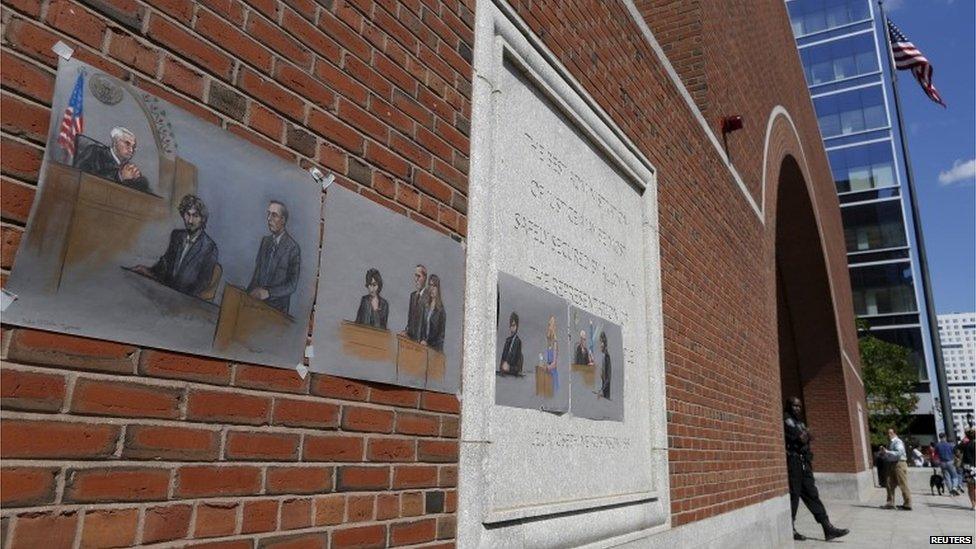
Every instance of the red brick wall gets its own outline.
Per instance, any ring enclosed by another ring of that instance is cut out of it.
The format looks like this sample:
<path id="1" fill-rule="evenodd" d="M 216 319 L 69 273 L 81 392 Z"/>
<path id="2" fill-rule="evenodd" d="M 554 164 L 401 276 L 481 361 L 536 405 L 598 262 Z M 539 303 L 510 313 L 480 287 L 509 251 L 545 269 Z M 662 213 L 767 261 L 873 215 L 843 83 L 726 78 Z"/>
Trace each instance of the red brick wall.
<path id="1" fill-rule="evenodd" d="M 3 547 L 98 547 L 181 540 L 206 540 L 213 547 L 337 547 L 422 544 L 451 547 L 455 534 L 459 403 L 456 397 L 314 375 L 302 381 L 294 371 L 241 364 L 4 326 L 0 411 L 2 421 L 0 496 Z M 2 128 L 0 151 L 3 280 L 10 269 L 34 195 L 49 124 L 56 60 L 50 47 L 60 39 L 74 47 L 76 57 L 167 100 L 303 167 L 313 162 L 337 174 L 337 182 L 443 233 L 466 234 L 473 2 L 395 0 L 204 0 L 13 0 L 4 4 L 0 69 Z"/>

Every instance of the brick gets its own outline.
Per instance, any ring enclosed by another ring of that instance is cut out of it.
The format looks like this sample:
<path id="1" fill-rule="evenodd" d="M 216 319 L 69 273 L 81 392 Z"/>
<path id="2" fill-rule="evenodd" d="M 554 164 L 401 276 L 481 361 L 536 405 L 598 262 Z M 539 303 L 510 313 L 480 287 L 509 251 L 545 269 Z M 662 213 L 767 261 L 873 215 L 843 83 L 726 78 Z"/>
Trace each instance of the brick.
<path id="1" fill-rule="evenodd" d="M 305 381 L 292 370 L 262 366 L 239 365 L 235 377 L 234 384 L 241 387 L 279 391 L 283 392 L 302 393 L 307 392 L 308 382 L 306 377 Z"/>
<path id="2" fill-rule="evenodd" d="M 133 545 L 136 538 L 139 513 L 139 509 L 124 509 L 116 510 L 101 509 L 97 510 L 89 510 L 85 512 L 81 543 L 81 547 L 89 548 L 108 547 L 124 547 Z"/>
<path id="3" fill-rule="evenodd" d="M 380 494 L 376 496 L 376 520 L 381 521 L 399 517 L 399 497 L 395 494 Z"/>
<path id="4" fill-rule="evenodd" d="M 354 154 L 361 154 L 364 148 L 364 139 L 358 131 L 338 119 L 331 114 L 316 110 L 311 110 L 309 116 L 309 128 L 321 137 L 333 143 Z"/>
<path id="5" fill-rule="evenodd" d="M 354 78 L 360 82 L 374 94 L 384 98 L 390 98 L 392 94 L 392 87 L 389 81 L 375 71 L 367 64 L 353 56 L 348 55 L 343 58 L 343 74 L 346 79 Z M 366 106 L 366 101 L 356 101 L 359 105 Z M 380 55 L 376 55 L 375 58 L 378 59 Z"/>
<path id="6" fill-rule="evenodd" d="M 364 441 L 362 436 L 319 435 L 307 435 L 304 442 L 303 461 L 332 461 L 339 462 L 362 461 L 364 453 Z"/>
<path id="7" fill-rule="evenodd" d="M 377 71 L 392 82 L 401 89 L 411 94 L 417 89 L 417 84 L 415 78 L 391 60 L 385 56 L 377 55 L 374 62 Z M 383 97 L 393 97 L 390 93 Z"/>
<path id="8" fill-rule="evenodd" d="M 367 448 L 367 460 L 374 462 L 409 462 L 417 460 L 416 443 L 411 439 L 374 438 L 369 441 Z"/>
<path id="9" fill-rule="evenodd" d="M 398 411 L 396 417 L 396 432 L 400 434 L 431 436 L 437 436 L 439 431 L 439 418 L 435 415 Z"/>
<path id="10" fill-rule="evenodd" d="M 272 537 L 273 538 L 262 538 L 257 545 L 258 549 L 325 549 L 329 547 L 328 542 L 328 537 L 326 533 L 312 533 L 308 534 L 302 534 Z"/>
<path id="11" fill-rule="evenodd" d="M 390 525 L 390 545 L 392 546 L 416 544 L 434 540 L 436 536 L 436 521 L 433 519 L 425 519 L 417 521 L 401 523 L 395 523 Z"/>
<path id="12" fill-rule="evenodd" d="M 5 177 L 0 180 L 0 217 L 6 220 L 10 220 L 20 223 L 26 223 L 35 194 L 35 187 L 18 182 Z M 11 112 L 3 106 L 4 112 Z"/>
<path id="13" fill-rule="evenodd" d="M 93 424 L 89 422 L 79 423 L 6 419 L 0 432 L 0 454 L 6 459 L 21 458 L 46 459 L 60 458 L 69 459 L 93 459 L 109 457 L 114 453 L 117 440 L 121 430 L 119 426 Z"/>
<path id="14" fill-rule="evenodd" d="M 364 383 L 359 381 L 324 375 L 314 375 L 311 389 L 311 393 L 315 395 L 346 400 L 366 401 L 369 393 L 369 386 Z"/>
<path id="15" fill-rule="evenodd" d="M 371 388 L 369 398 L 370 403 L 383 404 L 402 407 L 417 408 L 421 391 L 414 389 L 396 387 L 376 384 Z"/>
<path id="16" fill-rule="evenodd" d="M 134 0 L 79 0 L 84 4 L 118 22 L 130 30 L 137 32 L 141 30 L 141 26 L 145 15 L 146 9 Z"/>
<path id="17" fill-rule="evenodd" d="M 162 542 L 185 538 L 188 533 L 192 509 L 190 505 L 172 505 L 168 506 L 152 507 L 146 510 L 144 520 L 142 542 L 146 544 L 151 543 Z"/>
<path id="18" fill-rule="evenodd" d="M 433 128 L 434 122 L 434 115 L 430 110 L 406 93 L 400 90 L 394 90 L 392 102 L 394 106 L 404 112 L 423 126 L 429 128 Z"/>
<path id="19" fill-rule="evenodd" d="M 122 454 L 123 458 L 138 459 L 149 459 L 183 461 L 213 461 L 219 457 L 220 435 L 218 431 L 203 429 L 195 429 L 175 426 L 131 425 L 127 428 Z"/>
<path id="20" fill-rule="evenodd" d="M 247 101 L 246 97 L 229 87 L 223 85 L 216 81 L 211 80 L 210 85 L 207 103 L 220 112 L 238 121 L 244 120 L 247 108 Z"/>
<path id="21" fill-rule="evenodd" d="M 249 17 L 246 31 L 262 43 L 280 54 L 284 58 L 306 71 L 311 70 L 313 56 L 311 51 L 304 47 L 297 41 L 284 32 L 278 24 L 273 24 L 260 17 Z"/>
<path id="22" fill-rule="evenodd" d="M 163 500 L 167 498 L 170 476 L 170 470 L 157 468 L 105 467 L 89 469 L 69 469 L 67 472 L 64 498 L 65 502 L 80 503 Z"/>
<path id="23" fill-rule="evenodd" d="M 418 442 L 417 453 L 418 461 L 447 463 L 448 462 L 458 462 L 459 444 L 455 441 L 422 440 Z"/>
<path id="24" fill-rule="evenodd" d="M 336 549 L 352 548 L 361 549 L 386 547 L 387 528 L 382 525 L 372 525 L 334 530 L 331 535 L 331 548 Z"/>
<path id="25" fill-rule="evenodd" d="M 425 493 L 425 503 L 424 510 L 425 514 L 435 514 L 444 512 L 444 506 L 445 494 L 441 491 L 430 491 Z"/>
<path id="26" fill-rule="evenodd" d="M 73 3 L 63 0 L 56 0 L 49 5 L 46 20 L 49 25 L 78 39 L 87 45 L 97 48 L 101 47 L 102 37 L 106 27 L 105 23 L 97 17 Z"/>
<path id="27" fill-rule="evenodd" d="M 28 21 L 18 18 L 13 18 L 6 28 L 5 37 L 10 46 L 15 50 L 22 53 L 51 67 L 56 67 L 57 61 L 57 55 L 50 48 L 59 40 L 59 36 L 46 27 L 32 21 Z M 74 48 L 79 46 L 74 40 L 67 39 L 63 40 Z"/>
<path id="28" fill-rule="evenodd" d="M 286 64 L 280 64 L 275 71 L 276 81 L 318 107 L 325 109 L 333 109 L 334 93 L 321 83 L 296 67 Z"/>
<path id="29" fill-rule="evenodd" d="M 273 140 L 280 141 L 284 123 L 275 113 L 254 102 L 250 103 L 248 117 L 248 125 L 259 132 Z"/>
<path id="30" fill-rule="evenodd" d="M 350 29 L 347 25 L 334 15 L 328 11 L 322 11 L 319 18 L 318 27 L 325 31 L 328 35 L 350 52 L 365 61 L 369 60 L 371 54 L 372 48 L 358 33 Z"/>
<path id="31" fill-rule="evenodd" d="M 12 339 L 8 353 L 9 360 L 17 362 L 40 364 L 117 373 L 133 373 L 137 349 L 131 346 L 98 340 L 26 329 L 17 329 Z"/>
<path id="32" fill-rule="evenodd" d="M 389 132 L 387 126 L 354 103 L 343 98 L 338 99 L 338 117 L 352 127 L 381 143 L 386 143 L 389 137 Z M 369 148 L 367 146 L 367 157 Z"/>
<path id="33" fill-rule="evenodd" d="M 387 433 L 392 432 L 394 417 L 393 411 L 348 405 L 343 407 L 341 426 L 343 430 L 350 431 L 376 432 Z"/>
<path id="34" fill-rule="evenodd" d="M 407 466 L 403 465 L 394 467 L 393 489 L 436 487 L 438 485 L 437 476 L 437 468 L 432 466 Z"/>
<path id="35" fill-rule="evenodd" d="M 184 23 L 189 23 L 193 13 L 194 0 L 154 0 L 153 6 L 158 9 Z"/>
<path id="36" fill-rule="evenodd" d="M 278 500 L 258 500 L 256 501 L 247 501 L 243 503 L 241 534 L 268 532 L 276 530 L 278 522 Z"/>
<path id="37" fill-rule="evenodd" d="M 1 95 L 0 100 L 0 108 L 6 113 L 2 119 L 2 130 L 10 135 L 37 142 L 42 142 L 46 141 L 50 111 L 46 108 L 11 95 Z"/>
<path id="38" fill-rule="evenodd" d="M 78 511 L 49 512 L 35 512 L 18 515 L 14 524 L 10 549 L 33 549 L 43 547 L 47 549 L 71 549 L 75 538 L 78 520 Z"/>
<path id="39" fill-rule="evenodd" d="M 194 534 L 194 538 L 201 538 L 223 536 L 232 534 L 236 531 L 237 515 L 240 504 L 233 502 L 229 503 L 205 503 L 196 505 L 196 516 Z"/>
<path id="40" fill-rule="evenodd" d="M 401 515 L 405 517 L 422 516 L 425 511 L 425 500 L 423 492 L 407 492 L 401 494 L 400 501 Z"/>
<path id="41" fill-rule="evenodd" d="M 13 0 L 5 3 L 6 7 L 16 10 L 36 18 L 40 13 L 42 5 L 34 0 Z"/>
<path id="42" fill-rule="evenodd" d="M 317 143 L 315 136 L 294 125 L 289 125 L 286 131 L 285 141 L 286 145 L 294 149 L 300 153 L 311 158 L 316 157 Z"/>
<path id="43" fill-rule="evenodd" d="M 443 487 L 456 487 L 458 479 L 458 470 L 457 466 L 445 466 L 439 468 L 438 477 L 439 475 L 438 486 Z"/>
<path id="44" fill-rule="evenodd" d="M 229 52 L 235 57 L 239 58 L 265 73 L 270 73 L 273 57 L 271 52 L 254 40 L 216 16 L 206 11 L 199 11 L 195 25 L 196 31 Z"/>
<path id="45" fill-rule="evenodd" d="M 170 91 L 166 88 L 161 87 L 150 81 L 135 77 L 132 84 L 137 87 L 171 103 L 174 105 L 187 111 L 203 121 L 218 125 L 222 123 L 222 119 L 211 111 L 200 104 L 186 99 L 183 95 L 178 95 Z"/>
<path id="46" fill-rule="evenodd" d="M 459 419 L 456 417 L 443 417 L 441 423 L 441 436 L 447 438 L 459 438 Z"/>
<path id="47" fill-rule="evenodd" d="M 338 427 L 339 411 L 339 406 L 326 402 L 311 401 L 280 398 L 275 398 L 272 424 L 294 427 L 308 427 L 325 429 Z"/>
<path id="48" fill-rule="evenodd" d="M 72 398 L 71 411 L 77 414 L 130 417 L 167 418 L 171 419 L 179 417 L 182 392 L 177 389 L 149 385 L 85 379 L 79 379 L 75 385 Z"/>
<path id="49" fill-rule="evenodd" d="M 299 435 L 285 433 L 251 432 L 231 431 L 227 435 L 225 447 L 225 457 L 229 460 L 290 461 L 298 458 Z"/>
<path id="50" fill-rule="evenodd" d="M 168 56 L 162 64 L 162 82 L 180 91 L 197 99 L 202 99 L 204 92 L 204 78 L 203 74 L 191 68 L 185 64 Z"/>
<path id="51" fill-rule="evenodd" d="M 49 106 L 53 95 L 55 79 L 53 73 L 49 70 L 30 64 L 5 49 L 0 54 L 0 80 L 4 86 L 23 94 Z"/>
<path id="52" fill-rule="evenodd" d="M 14 370 L 9 367 L 4 367 L 0 372 L 0 408 L 42 412 L 58 412 L 61 408 L 65 397 L 66 385 L 66 380 L 64 376 L 53 374 L 46 374 Z"/>
<path id="53" fill-rule="evenodd" d="M 412 210 L 416 210 L 419 208 L 420 198 L 420 194 L 412 187 L 404 183 L 398 183 L 396 191 L 396 198 L 397 202 Z"/>
<path id="54" fill-rule="evenodd" d="M 0 172 L 9 176 L 33 182 L 38 180 L 43 152 L 35 146 L 10 139 L 4 138 L 0 142 L 0 154 L 3 158 L 0 164 Z"/>
<path id="55" fill-rule="evenodd" d="M 187 412 L 187 419 L 198 421 L 225 422 L 240 424 L 262 425 L 268 423 L 271 405 L 270 398 L 236 393 L 199 390 L 191 390 L 188 397 Z"/>
<path id="56" fill-rule="evenodd" d="M 353 496 L 351 495 L 347 497 L 347 523 L 370 521 L 374 519 L 374 503 L 375 499 L 373 495 Z"/>
<path id="57" fill-rule="evenodd" d="M 111 57 L 126 65 L 151 76 L 155 76 L 161 55 L 157 50 L 148 45 L 142 43 L 132 36 L 112 31 L 110 35 L 110 39 L 108 52 Z M 144 9 L 137 6 L 138 11 Z"/>
<path id="58" fill-rule="evenodd" d="M 345 71 L 333 64 L 322 60 L 317 60 L 315 64 L 315 76 L 340 95 L 349 100 L 360 105 L 366 105 L 369 97 L 369 91 L 367 87 L 355 80 Z"/>
<path id="59" fill-rule="evenodd" d="M 323 493 L 332 491 L 334 469 L 330 467 L 306 467 L 268 467 L 266 475 L 266 493 L 271 494 L 300 494 Z"/>
<path id="60" fill-rule="evenodd" d="M 369 105 L 368 109 L 370 113 L 386 124 L 406 135 L 414 135 L 416 124 L 413 119 L 399 109 L 393 106 L 375 95 L 371 95 L 369 99 Z"/>
<path id="61" fill-rule="evenodd" d="M 345 505 L 346 497 L 341 495 L 336 495 L 332 496 L 318 497 L 314 501 L 314 526 L 334 525 L 343 523 L 345 514 Z"/>
<path id="62" fill-rule="evenodd" d="M 443 516 L 437 518 L 437 539 L 446 539 L 455 538 L 457 534 L 457 521 L 455 516 Z"/>
<path id="63" fill-rule="evenodd" d="M 339 44 L 313 25 L 290 9 L 284 9 L 282 16 L 282 28 L 292 33 L 303 43 L 309 46 L 317 55 L 333 61 L 338 60 L 341 50 Z"/>
<path id="64" fill-rule="evenodd" d="M 456 512 L 457 508 L 457 491 L 445 491 L 444 511 L 448 513 L 452 513 Z"/>
<path id="65" fill-rule="evenodd" d="M 203 69 L 221 78 L 226 79 L 230 76 L 233 63 L 230 57 L 179 27 L 157 15 L 151 15 L 146 35 L 150 38 L 163 44 L 168 50 L 178 52 L 184 57 Z"/>
<path id="66" fill-rule="evenodd" d="M 380 194 L 388 198 L 394 198 L 396 194 L 396 190 L 397 184 L 390 176 L 378 171 L 373 171 L 373 188 Z"/>
<path id="67" fill-rule="evenodd" d="M 257 493 L 261 487 L 261 471 L 259 467 L 239 466 L 224 466 L 220 467 L 200 465 L 202 466 L 184 466 L 178 470 L 176 494 L 179 497 L 198 497 L 248 495 Z"/>
<path id="68" fill-rule="evenodd" d="M 2 250 L 0 250 L 0 268 L 10 269 L 14 262 L 14 255 L 19 247 L 22 235 L 22 229 L 13 227 L 5 227 L 0 227 L 0 242 L 2 242 Z"/>
<path id="69" fill-rule="evenodd" d="M 203 0 L 199 2 L 214 11 L 228 20 L 234 25 L 239 27 L 243 25 L 245 12 L 242 3 L 237 0 Z"/>
<path id="70" fill-rule="evenodd" d="M 460 403 L 455 395 L 430 392 L 425 392 L 422 397 L 420 406 L 422 409 L 440 412 L 457 414 L 460 413 Z"/>
<path id="71" fill-rule="evenodd" d="M 279 85 L 273 80 L 247 68 L 242 68 L 238 80 L 238 86 L 245 92 L 276 111 L 293 120 L 299 122 L 303 120 L 305 111 L 304 102 L 300 98 Z"/>
<path id="72" fill-rule="evenodd" d="M 140 374 L 169 379 L 177 379 L 222 385 L 229 384 L 231 377 L 231 367 L 228 362 L 219 360 L 162 351 L 146 350 L 141 353 L 138 370 Z"/>
<path id="73" fill-rule="evenodd" d="M 394 153 L 385 147 L 371 141 L 367 143 L 365 154 L 366 159 L 376 165 L 388 171 L 394 175 L 403 178 L 408 178 L 410 173 L 410 164 Z"/>
<path id="74" fill-rule="evenodd" d="M 390 484 L 389 475 L 390 471 L 389 467 L 344 466 L 338 469 L 336 487 L 338 491 L 359 491 L 389 489 Z"/>
<path id="75" fill-rule="evenodd" d="M 284 500 L 281 505 L 281 530 L 287 530 L 305 528 L 312 525 L 312 499 L 292 499 Z"/>
<path id="76" fill-rule="evenodd" d="M 8 467 L 0 468 L 0 504 L 7 508 L 40 505 L 54 503 L 56 484 L 56 477 L 59 472 L 59 468 L 31 467 Z"/>

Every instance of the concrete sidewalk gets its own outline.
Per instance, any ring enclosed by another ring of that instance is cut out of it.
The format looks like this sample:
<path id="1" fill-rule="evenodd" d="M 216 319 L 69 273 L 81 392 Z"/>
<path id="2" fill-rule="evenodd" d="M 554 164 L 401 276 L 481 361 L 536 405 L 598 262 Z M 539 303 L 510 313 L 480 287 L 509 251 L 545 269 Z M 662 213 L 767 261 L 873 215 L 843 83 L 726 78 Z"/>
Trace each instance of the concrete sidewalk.
<path id="1" fill-rule="evenodd" d="M 885 489 L 873 488 L 869 500 L 865 503 L 846 501 L 824 501 L 831 521 L 837 527 L 850 529 L 851 533 L 830 542 L 830 544 L 843 544 L 849 547 L 889 549 L 930 547 L 929 537 L 934 535 L 949 536 L 976 536 L 976 513 L 970 507 L 968 496 L 931 496 L 928 490 L 913 493 L 913 511 L 885 510 L 879 507 L 885 503 Z M 796 520 L 796 530 L 808 537 L 807 541 L 794 543 L 797 548 L 827 546 L 822 530 L 801 501 Z M 901 492 L 896 492 L 896 505 L 901 503 Z"/>

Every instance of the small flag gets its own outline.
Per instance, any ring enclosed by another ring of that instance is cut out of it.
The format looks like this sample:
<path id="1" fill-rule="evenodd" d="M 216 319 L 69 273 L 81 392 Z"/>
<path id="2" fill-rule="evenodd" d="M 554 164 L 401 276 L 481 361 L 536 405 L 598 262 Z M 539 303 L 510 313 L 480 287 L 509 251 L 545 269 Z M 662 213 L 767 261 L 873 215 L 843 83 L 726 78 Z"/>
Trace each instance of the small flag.
<path id="1" fill-rule="evenodd" d="M 75 145 L 77 136 L 82 133 L 84 128 L 83 107 L 84 85 L 84 73 L 80 73 L 77 79 L 71 96 L 63 115 L 58 138 L 58 143 L 64 151 L 68 164 L 72 161 L 76 152 Z"/>
<path id="2" fill-rule="evenodd" d="M 938 91 L 932 83 L 932 76 L 933 70 L 931 65 L 913 43 L 909 41 L 899 29 L 893 24 L 891 20 L 886 18 L 888 33 L 895 65 L 898 70 L 911 70 L 916 79 L 928 97 L 935 102 L 946 107 Z"/>

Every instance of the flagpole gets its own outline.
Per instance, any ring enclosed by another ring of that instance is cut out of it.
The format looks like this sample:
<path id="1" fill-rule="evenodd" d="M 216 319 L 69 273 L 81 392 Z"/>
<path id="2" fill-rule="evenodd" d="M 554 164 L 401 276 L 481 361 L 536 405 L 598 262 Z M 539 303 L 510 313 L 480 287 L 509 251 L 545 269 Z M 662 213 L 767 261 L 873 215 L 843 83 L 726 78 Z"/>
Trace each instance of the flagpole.
<path id="1" fill-rule="evenodd" d="M 905 134 L 900 100 L 897 83 L 897 69 L 894 63 L 887 21 L 884 11 L 883 0 L 878 0 L 881 18 L 881 24 L 884 30 L 887 57 L 892 80 L 892 88 L 898 124 L 898 129 L 906 174 L 907 192 L 914 222 L 913 227 L 919 261 L 919 270 L 921 275 L 923 293 L 926 304 L 926 316 L 931 342 L 940 399 L 940 403 L 943 419 L 943 428 L 949 441 L 954 443 L 956 439 L 947 384 L 940 337 L 928 270 L 920 213 L 917 201 L 912 168 Z"/>

